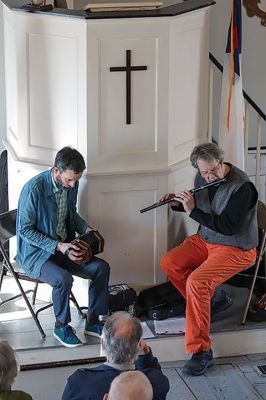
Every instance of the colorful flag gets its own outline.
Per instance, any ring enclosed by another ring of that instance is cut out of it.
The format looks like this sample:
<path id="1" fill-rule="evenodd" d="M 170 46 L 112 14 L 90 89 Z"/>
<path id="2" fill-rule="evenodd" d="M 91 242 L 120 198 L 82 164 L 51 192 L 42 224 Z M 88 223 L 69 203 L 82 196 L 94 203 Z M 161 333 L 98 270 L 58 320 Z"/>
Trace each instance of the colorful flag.
<path id="1" fill-rule="evenodd" d="M 231 19 L 228 34 L 222 81 L 220 112 L 219 139 L 219 145 L 225 152 L 225 161 L 228 161 L 244 170 L 245 165 L 244 160 L 244 130 L 245 112 L 242 85 L 241 62 L 242 33 L 241 0 L 232 0 L 232 4 Z"/>

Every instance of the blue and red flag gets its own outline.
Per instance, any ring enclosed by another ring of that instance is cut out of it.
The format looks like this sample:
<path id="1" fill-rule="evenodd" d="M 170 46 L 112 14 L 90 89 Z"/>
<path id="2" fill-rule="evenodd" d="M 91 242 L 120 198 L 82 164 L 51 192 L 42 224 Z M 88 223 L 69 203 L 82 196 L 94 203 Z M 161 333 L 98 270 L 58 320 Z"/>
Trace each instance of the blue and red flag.
<path id="1" fill-rule="evenodd" d="M 228 31 L 227 45 L 226 49 L 226 53 L 231 53 L 233 56 L 234 67 L 234 71 L 240 76 L 240 63 L 239 56 L 242 50 L 242 23 L 241 4 L 241 0 L 234 0 L 232 6 L 232 12 L 230 25 Z M 230 50 L 233 48 L 233 51 Z"/>
<path id="2" fill-rule="evenodd" d="M 242 38 L 241 0 L 232 0 L 230 24 L 228 32 L 226 51 L 223 74 L 221 96 L 220 115 L 219 138 L 219 145 L 224 149 L 226 160 L 234 164 L 244 170 L 244 128 L 245 112 L 242 85 L 241 62 Z"/>
<path id="3" fill-rule="evenodd" d="M 235 72 L 240 77 L 240 57 L 242 46 L 242 23 L 241 4 L 241 0 L 232 0 L 231 20 L 230 25 L 228 31 L 227 43 L 226 52 L 230 54 L 231 73 L 230 86 L 230 90 L 228 98 L 228 106 L 227 125 L 229 130 L 230 122 L 230 113 L 231 105 L 232 89 L 235 79 Z"/>

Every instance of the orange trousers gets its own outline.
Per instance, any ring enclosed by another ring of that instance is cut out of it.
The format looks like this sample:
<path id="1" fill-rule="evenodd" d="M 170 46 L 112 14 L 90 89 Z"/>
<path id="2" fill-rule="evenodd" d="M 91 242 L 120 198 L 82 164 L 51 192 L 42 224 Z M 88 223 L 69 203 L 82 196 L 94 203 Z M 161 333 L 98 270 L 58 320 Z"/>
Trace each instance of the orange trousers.
<path id="1" fill-rule="evenodd" d="M 199 351 L 207 351 L 211 348 L 210 329 L 210 315 L 211 299 L 217 286 L 221 284 L 237 273 L 251 266 L 256 258 L 256 248 L 246 251 L 239 248 L 214 244 L 207 244 L 197 233 L 185 239 L 183 243 L 170 251 L 164 255 L 161 261 L 162 268 L 170 280 L 186 300 L 186 319 L 185 348 L 187 353 L 195 353 Z"/>

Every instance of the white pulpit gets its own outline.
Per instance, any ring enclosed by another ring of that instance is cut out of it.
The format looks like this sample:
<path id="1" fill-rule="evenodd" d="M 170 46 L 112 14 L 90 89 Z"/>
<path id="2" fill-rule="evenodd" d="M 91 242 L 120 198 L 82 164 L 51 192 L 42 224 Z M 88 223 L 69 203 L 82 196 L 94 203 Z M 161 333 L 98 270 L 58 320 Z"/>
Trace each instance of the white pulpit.
<path id="1" fill-rule="evenodd" d="M 111 283 L 126 282 L 130 284 L 149 285 L 161 282 L 166 279 L 160 268 L 160 259 L 167 249 L 187 233 L 187 219 L 180 216 L 173 223 L 173 217 L 166 206 L 141 214 L 139 210 L 157 201 L 164 193 L 191 188 L 194 173 L 189 163 L 189 155 L 195 144 L 208 140 L 208 64 L 209 6 L 214 2 L 205 0 L 192 0 L 157 11 L 109 14 L 78 12 L 55 9 L 51 12 L 30 12 L 17 6 L 19 0 L 4 0 L 4 18 L 7 118 L 7 131 L 5 145 L 9 152 L 9 187 L 10 209 L 16 207 L 21 187 L 30 177 L 52 166 L 56 152 L 68 144 L 78 149 L 86 159 L 87 168 L 81 181 L 81 190 L 79 198 L 79 209 L 82 216 L 102 233 L 106 240 L 106 247 L 102 256 L 111 264 Z"/>

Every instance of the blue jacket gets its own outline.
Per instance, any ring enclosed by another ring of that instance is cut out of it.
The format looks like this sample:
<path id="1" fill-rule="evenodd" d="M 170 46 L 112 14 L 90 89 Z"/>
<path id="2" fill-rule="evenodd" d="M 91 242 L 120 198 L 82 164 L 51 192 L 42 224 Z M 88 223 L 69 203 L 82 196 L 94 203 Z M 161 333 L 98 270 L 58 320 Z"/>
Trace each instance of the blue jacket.
<path id="1" fill-rule="evenodd" d="M 43 264 L 48 260 L 51 255 L 55 254 L 58 241 L 56 234 L 57 222 L 57 206 L 52 183 L 51 170 L 47 170 L 34 177 L 24 185 L 20 195 L 17 214 L 17 252 L 16 261 L 25 271 L 28 275 L 34 278 L 38 278 L 40 274 L 40 270 Z M 77 197 L 78 191 L 78 180 L 74 188 L 68 189 L 68 209 L 67 228 L 68 236 L 66 241 L 69 242 L 74 239 L 76 231 L 79 234 L 84 233 L 88 225 L 79 215 L 76 210 Z"/>
<path id="2" fill-rule="evenodd" d="M 110 387 L 112 380 L 122 372 L 108 365 L 103 365 L 93 368 L 83 368 L 76 371 L 68 378 L 66 386 L 63 393 L 62 400 L 102 400 L 105 393 L 109 392 Z M 135 363 L 135 368 L 145 374 L 150 381 L 153 388 L 153 400 L 164 400 L 169 390 L 169 382 L 167 377 L 162 373 L 160 365 L 157 359 L 153 355 L 151 349 L 148 354 L 140 355 Z"/>

